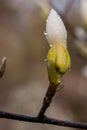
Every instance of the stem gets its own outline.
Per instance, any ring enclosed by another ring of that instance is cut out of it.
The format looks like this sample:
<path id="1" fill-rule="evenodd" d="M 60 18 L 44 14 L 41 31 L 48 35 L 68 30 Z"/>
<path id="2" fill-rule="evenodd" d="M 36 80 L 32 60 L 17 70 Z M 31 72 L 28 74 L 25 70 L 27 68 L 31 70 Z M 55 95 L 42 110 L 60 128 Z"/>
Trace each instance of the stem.
<path id="1" fill-rule="evenodd" d="M 87 123 L 77 122 L 72 122 L 68 121 L 60 120 L 55 119 L 46 117 L 45 118 L 41 118 L 41 119 L 37 117 L 32 117 L 24 115 L 11 113 L 3 111 L 0 111 L 0 118 L 12 119 L 13 120 L 23 121 L 35 123 L 41 123 L 54 125 L 66 127 L 77 128 L 83 129 L 87 129 Z"/>
<path id="2" fill-rule="evenodd" d="M 46 110 L 49 106 L 52 100 L 53 96 L 54 96 L 58 85 L 55 85 L 50 83 L 49 87 L 48 88 L 47 92 L 44 98 L 42 107 L 41 107 L 38 117 L 43 118 Z"/>

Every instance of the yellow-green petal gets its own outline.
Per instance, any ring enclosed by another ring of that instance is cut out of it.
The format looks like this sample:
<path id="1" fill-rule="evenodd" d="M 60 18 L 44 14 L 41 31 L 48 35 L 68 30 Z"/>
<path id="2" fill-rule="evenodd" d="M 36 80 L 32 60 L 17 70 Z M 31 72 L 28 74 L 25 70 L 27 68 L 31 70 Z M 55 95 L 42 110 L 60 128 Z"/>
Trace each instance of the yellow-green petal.
<path id="1" fill-rule="evenodd" d="M 51 47 L 48 52 L 47 57 L 47 59 L 53 62 L 54 63 L 55 63 L 56 53 L 56 48 L 52 47 Z"/>
<path id="2" fill-rule="evenodd" d="M 68 51 L 66 47 L 65 49 L 65 47 L 61 45 L 57 45 L 56 55 L 55 62 L 55 66 L 58 68 L 61 73 L 64 73 L 70 68 L 71 64 L 70 56 Z"/>

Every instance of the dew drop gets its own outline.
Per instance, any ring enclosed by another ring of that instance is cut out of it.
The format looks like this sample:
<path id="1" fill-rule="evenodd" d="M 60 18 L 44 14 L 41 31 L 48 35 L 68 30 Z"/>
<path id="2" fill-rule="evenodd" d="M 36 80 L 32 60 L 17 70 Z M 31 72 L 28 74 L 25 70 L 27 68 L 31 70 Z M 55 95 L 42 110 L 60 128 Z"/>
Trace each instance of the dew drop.
<path id="1" fill-rule="evenodd" d="M 47 32 L 45 31 L 44 30 L 44 35 L 47 36 Z"/>
<path id="2" fill-rule="evenodd" d="M 50 47 L 53 47 L 53 44 L 50 44 Z"/>
<path id="3" fill-rule="evenodd" d="M 45 21 L 48 22 L 48 19 Z"/>

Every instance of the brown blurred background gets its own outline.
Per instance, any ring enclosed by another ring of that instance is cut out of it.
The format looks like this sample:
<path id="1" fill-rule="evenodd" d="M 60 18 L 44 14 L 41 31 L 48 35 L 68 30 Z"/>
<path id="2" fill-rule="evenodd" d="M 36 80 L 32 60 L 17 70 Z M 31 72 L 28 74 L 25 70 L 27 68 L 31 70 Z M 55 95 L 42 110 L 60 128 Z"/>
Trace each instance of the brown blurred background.
<path id="1" fill-rule="evenodd" d="M 46 66 L 44 60 L 46 56 L 49 46 L 46 39 L 44 35 L 45 27 L 45 22 L 50 9 L 53 7 L 62 17 L 68 31 L 68 43 L 69 51 L 71 56 L 72 64 L 71 70 L 64 75 L 63 79 L 63 83 L 65 87 L 55 96 L 53 101 L 46 113 L 48 116 L 64 120 L 79 121 L 87 122 L 87 81 L 87 23 L 86 19 L 87 15 L 87 0 L 52 0 L 10 0 L 0 0 L 0 59 L 4 56 L 8 57 L 7 58 L 7 66 L 6 71 L 3 77 L 0 81 L 0 109 L 11 112 L 25 114 L 34 116 L 38 113 L 42 104 L 42 101 L 46 91 L 49 83 L 47 75 Z M 71 128 L 66 128 L 55 126 L 27 123 L 9 120 L 4 119 L 0 119 L 0 130 L 45 130 L 43 129 L 50 130 L 74 130 Z"/>

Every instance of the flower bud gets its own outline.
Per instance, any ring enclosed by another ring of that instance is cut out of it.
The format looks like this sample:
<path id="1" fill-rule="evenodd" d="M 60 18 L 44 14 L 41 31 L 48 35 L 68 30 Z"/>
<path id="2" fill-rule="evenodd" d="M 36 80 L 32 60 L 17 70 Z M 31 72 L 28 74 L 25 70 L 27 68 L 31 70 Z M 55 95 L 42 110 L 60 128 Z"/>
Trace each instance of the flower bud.
<path id="1" fill-rule="evenodd" d="M 59 15 L 58 15 L 54 9 L 53 8 L 50 12 L 50 13 L 47 20 L 46 26 L 46 30 L 47 34 L 46 37 L 50 45 L 50 48 L 48 52 L 47 59 L 53 62 L 58 71 L 63 74 L 64 73 L 69 69 L 71 65 L 70 56 L 67 49 L 67 33 L 64 25 L 62 20 Z"/>

